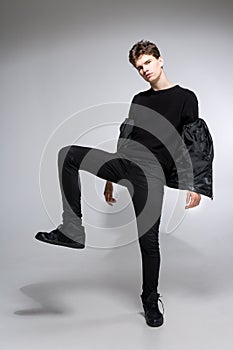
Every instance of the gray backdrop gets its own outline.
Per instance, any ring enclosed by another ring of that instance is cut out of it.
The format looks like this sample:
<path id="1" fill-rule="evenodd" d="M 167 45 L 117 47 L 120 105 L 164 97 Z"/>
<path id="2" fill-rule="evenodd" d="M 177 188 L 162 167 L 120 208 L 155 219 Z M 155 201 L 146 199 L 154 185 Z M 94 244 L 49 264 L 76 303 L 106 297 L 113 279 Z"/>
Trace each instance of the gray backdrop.
<path id="1" fill-rule="evenodd" d="M 1 238 L 1 258 L 3 315 L 9 331 L 2 339 L 6 349 L 14 349 L 14 342 L 9 337 L 10 329 L 15 331 L 15 339 L 20 347 L 26 346 L 22 336 L 27 334 L 26 324 L 19 329 L 19 315 L 33 317 L 34 325 L 43 324 L 43 320 L 32 304 L 32 312 L 20 312 L 27 307 L 28 296 L 37 301 L 35 295 L 48 295 L 49 288 L 56 289 L 57 282 L 40 293 L 35 286 L 39 282 L 59 280 L 61 271 L 71 276 L 68 282 L 61 278 L 59 288 L 82 280 L 92 296 L 94 286 L 89 284 L 93 276 L 98 276 L 103 290 L 108 280 L 102 275 L 107 263 L 122 288 L 122 298 L 124 298 L 124 285 L 128 286 L 128 294 L 135 298 L 135 304 L 140 309 L 137 299 L 140 291 L 140 257 L 135 241 L 135 224 L 128 194 L 117 184 L 118 203 L 113 208 L 104 203 L 103 190 L 105 182 L 82 172 L 84 217 L 87 227 L 89 248 L 78 257 L 76 253 L 56 248 L 46 247 L 33 239 L 35 234 L 40 229 L 51 229 L 61 220 L 61 211 L 56 173 L 56 153 L 61 145 L 76 142 L 79 135 L 79 125 L 86 134 L 79 143 L 114 151 L 119 124 L 126 116 L 128 106 L 134 94 L 149 87 L 128 62 L 128 51 L 135 42 L 144 39 L 156 42 L 165 60 L 164 70 L 170 81 L 193 90 L 198 97 L 200 116 L 205 119 L 213 136 L 215 147 L 214 174 L 214 201 L 203 197 L 201 205 L 185 214 L 183 208 L 184 196 L 177 206 L 180 220 L 171 224 L 170 231 L 165 224 L 175 206 L 177 191 L 167 190 L 162 228 L 163 265 L 161 279 L 161 288 L 172 304 L 174 294 L 181 295 L 186 293 L 189 298 L 197 293 L 202 300 L 203 292 L 207 301 L 212 294 L 223 293 L 226 299 L 232 295 L 233 288 L 232 277 L 232 176 L 233 125 L 232 110 L 232 1 L 174 1 L 130 0 L 118 1 L 30 0 L 1 1 L 1 105 Z M 231 339 L 227 329 L 227 320 L 232 318 L 232 304 L 228 303 L 223 313 L 224 337 L 227 346 Z M 203 334 L 199 337 L 208 345 L 205 349 L 219 345 L 223 335 L 215 333 L 214 341 Z M 180 348 L 200 347 L 198 340 L 176 338 Z M 161 340 L 160 348 L 172 349 L 173 333 Z M 131 217 L 130 227 L 119 228 L 119 217 Z M 48 341 L 42 344 L 49 347 L 57 344 L 48 335 Z M 77 271 L 77 259 L 86 267 Z M 212 321 L 221 311 L 215 315 L 209 315 L 205 322 Z M 93 323 L 93 342 L 98 340 Z M 81 347 L 91 348 L 91 339 Z M 210 323 L 211 332 L 220 327 Z M 171 329 L 177 318 L 170 317 Z M 120 292 L 114 284 L 111 293 Z M 99 249 L 119 246 L 123 249 Z M 117 345 L 122 348 L 127 345 L 123 341 Z M 140 341 L 134 338 L 135 344 L 140 348 Z M 112 112 L 109 125 L 106 116 Z M 72 293 L 67 292 L 71 298 L 70 306 L 72 310 Z M 125 240 L 124 232 L 132 234 Z M 96 265 L 95 274 L 90 260 Z M 105 339 L 106 348 L 112 344 Z M 76 344 L 70 340 L 70 349 Z M 132 247 L 124 245 L 132 241 Z M 47 323 L 46 312 L 42 313 Z M 127 276 L 134 276 L 130 282 Z M 76 279 L 73 283 L 72 271 Z M 149 348 L 154 340 L 148 343 Z"/>

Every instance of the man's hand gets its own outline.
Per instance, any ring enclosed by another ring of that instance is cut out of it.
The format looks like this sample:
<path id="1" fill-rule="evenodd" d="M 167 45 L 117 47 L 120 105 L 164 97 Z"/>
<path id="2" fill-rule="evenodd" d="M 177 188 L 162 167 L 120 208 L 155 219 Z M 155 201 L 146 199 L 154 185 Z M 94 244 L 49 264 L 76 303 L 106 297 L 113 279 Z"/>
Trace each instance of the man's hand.
<path id="1" fill-rule="evenodd" d="M 111 204 L 116 202 L 116 199 L 112 197 L 113 190 L 113 186 L 112 182 L 108 181 L 107 180 L 105 187 L 104 193 L 105 199 L 108 204 L 112 206 L 113 205 Z"/>
<path id="2" fill-rule="evenodd" d="M 186 200 L 186 204 L 185 209 L 193 208 L 194 207 L 199 205 L 201 199 L 201 195 L 199 193 L 188 191 L 187 193 Z"/>

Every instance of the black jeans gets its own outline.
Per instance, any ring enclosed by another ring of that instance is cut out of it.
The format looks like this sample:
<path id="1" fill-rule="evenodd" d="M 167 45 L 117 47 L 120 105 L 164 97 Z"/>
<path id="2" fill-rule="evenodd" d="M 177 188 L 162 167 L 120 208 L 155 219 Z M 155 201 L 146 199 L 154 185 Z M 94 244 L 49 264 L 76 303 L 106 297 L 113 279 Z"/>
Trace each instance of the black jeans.
<path id="1" fill-rule="evenodd" d="M 82 218 L 81 205 L 81 186 L 79 174 L 79 170 L 83 170 L 91 173 L 103 179 L 116 183 L 121 182 L 120 184 L 124 186 L 124 179 L 126 179 L 125 186 L 128 190 L 132 199 L 133 204 L 136 217 L 138 236 L 142 260 L 142 273 L 143 277 L 142 292 L 142 299 L 146 298 L 152 291 L 157 291 L 158 285 L 160 265 L 159 228 L 163 199 L 165 179 L 162 169 L 158 162 L 154 162 L 148 161 L 142 158 L 130 157 L 122 153 L 111 153 L 98 149 L 75 145 L 71 145 L 60 149 L 58 156 L 58 166 L 60 186 L 62 195 L 63 211 L 63 225 L 71 221 L 75 222 L 77 217 Z"/>

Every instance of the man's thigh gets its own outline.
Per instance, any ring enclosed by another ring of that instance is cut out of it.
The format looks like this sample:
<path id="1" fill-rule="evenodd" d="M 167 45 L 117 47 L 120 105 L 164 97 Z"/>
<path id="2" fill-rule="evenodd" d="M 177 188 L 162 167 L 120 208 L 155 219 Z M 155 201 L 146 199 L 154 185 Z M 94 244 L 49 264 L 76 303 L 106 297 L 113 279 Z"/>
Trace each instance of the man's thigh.
<path id="1" fill-rule="evenodd" d="M 143 163 L 132 163 L 127 173 L 127 177 L 128 183 L 127 187 L 131 196 L 134 208 L 136 219 L 137 221 L 138 233 L 140 237 L 151 229 L 157 227 L 161 215 L 164 193 L 165 176 L 161 167 L 156 165 Z"/>
<path id="2" fill-rule="evenodd" d="M 100 149 L 81 146 L 73 145 L 69 146 L 68 153 L 71 158 L 73 163 L 77 166 L 78 170 L 86 171 L 95 175 L 103 179 L 116 183 L 125 178 L 128 167 L 127 160 L 121 158 L 118 153 L 113 153 L 104 151 Z"/>

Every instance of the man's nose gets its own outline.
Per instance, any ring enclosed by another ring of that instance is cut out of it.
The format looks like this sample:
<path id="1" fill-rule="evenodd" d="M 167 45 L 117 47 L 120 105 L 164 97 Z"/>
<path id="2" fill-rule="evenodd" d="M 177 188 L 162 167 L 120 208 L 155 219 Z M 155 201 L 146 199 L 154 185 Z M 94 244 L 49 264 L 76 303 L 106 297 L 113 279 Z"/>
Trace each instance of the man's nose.
<path id="1" fill-rule="evenodd" d="M 143 68 L 143 72 L 145 73 L 148 69 L 145 65 Z"/>

